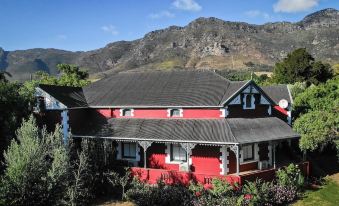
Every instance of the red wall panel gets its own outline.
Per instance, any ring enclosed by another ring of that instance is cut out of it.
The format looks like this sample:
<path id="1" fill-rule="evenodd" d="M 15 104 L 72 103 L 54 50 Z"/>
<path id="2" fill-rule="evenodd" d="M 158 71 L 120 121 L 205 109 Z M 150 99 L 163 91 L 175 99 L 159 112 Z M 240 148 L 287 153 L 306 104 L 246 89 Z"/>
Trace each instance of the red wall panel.
<path id="1" fill-rule="evenodd" d="M 192 154 L 191 156 L 192 160 L 192 164 L 191 168 L 192 172 L 199 174 L 219 175 L 221 170 L 220 167 L 220 151 L 219 147 L 205 146 L 198 146 L 192 150 Z M 179 171 L 179 164 L 169 164 L 165 162 L 166 155 L 165 151 L 166 147 L 165 144 L 160 144 L 154 143 L 147 151 L 147 167 L 157 169 L 165 169 Z"/>
<path id="2" fill-rule="evenodd" d="M 220 164 L 220 158 L 221 154 L 220 151 L 220 147 L 212 146 L 203 146 L 197 145 L 192 151 L 192 156 L 191 154 L 192 162 L 192 172 L 194 172 L 200 174 L 219 175 L 221 171 Z"/>
<path id="3" fill-rule="evenodd" d="M 96 111 L 102 115 L 107 118 L 172 118 L 167 116 L 167 110 L 166 108 L 158 109 L 134 109 L 134 116 L 132 117 L 121 117 L 120 114 L 120 109 L 110 109 L 104 108 L 102 109 L 96 109 Z M 190 119 L 209 118 L 220 118 L 221 112 L 218 108 L 214 109 L 203 109 L 199 108 L 197 109 L 183 109 L 183 117 L 174 117 L 177 118 L 186 118 Z"/>

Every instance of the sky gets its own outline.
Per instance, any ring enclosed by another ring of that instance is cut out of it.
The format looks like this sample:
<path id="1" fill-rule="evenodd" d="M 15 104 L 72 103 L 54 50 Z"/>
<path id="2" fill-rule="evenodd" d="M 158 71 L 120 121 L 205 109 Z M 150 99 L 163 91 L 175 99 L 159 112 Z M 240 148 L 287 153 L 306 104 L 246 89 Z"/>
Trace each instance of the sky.
<path id="1" fill-rule="evenodd" d="M 100 48 L 109 43 L 122 40 L 134 40 L 142 37 L 147 33 L 154 30 L 165 28 L 172 25 L 184 26 L 193 20 L 200 17 L 214 17 L 229 21 L 239 21 L 254 24 L 263 24 L 267 22 L 286 21 L 295 22 L 299 21 L 308 14 L 322 9 L 329 8 L 339 9 L 339 0 L 95 0 L 0 0 L 0 47 L 8 51 L 36 48 L 54 48 L 75 51 L 86 51 Z"/>

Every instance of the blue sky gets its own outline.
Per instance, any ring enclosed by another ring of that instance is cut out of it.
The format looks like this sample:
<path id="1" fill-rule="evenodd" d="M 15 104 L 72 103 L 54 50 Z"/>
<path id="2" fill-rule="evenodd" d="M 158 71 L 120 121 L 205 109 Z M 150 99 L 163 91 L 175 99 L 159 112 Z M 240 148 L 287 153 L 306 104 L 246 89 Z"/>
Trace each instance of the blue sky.
<path id="1" fill-rule="evenodd" d="M 215 17 L 230 21 L 239 21 L 257 24 L 279 21 L 298 21 L 311 12 L 326 8 L 334 8 L 339 9 L 339 0 L 120 0 L 48 0 L 0 0 L 0 47 L 9 51 L 21 49 L 36 48 L 53 48 L 77 51 L 85 51 L 100 48 L 111 42 L 122 40 L 134 40 L 142 37 L 147 33 L 153 30 L 165 28 L 171 25 L 185 26 L 191 21 L 199 17 Z"/>

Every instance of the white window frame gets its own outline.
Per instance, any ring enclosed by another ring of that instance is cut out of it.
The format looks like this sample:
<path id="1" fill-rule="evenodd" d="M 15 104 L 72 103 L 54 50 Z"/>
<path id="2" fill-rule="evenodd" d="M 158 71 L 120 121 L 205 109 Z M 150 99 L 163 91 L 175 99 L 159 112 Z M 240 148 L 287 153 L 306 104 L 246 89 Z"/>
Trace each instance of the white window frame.
<path id="1" fill-rule="evenodd" d="M 123 117 L 133 117 L 134 115 L 134 109 L 124 108 L 126 109 L 120 109 L 120 116 Z M 123 114 L 127 111 L 125 110 L 130 110 L 131 111 L 131 115 L 127 116 Z"/>
<path id="2" fill-rule="evenodd" d="M 179 117 L 183 117 L 183 109 L 175 108 L 170 108 L 172 109 L 167 109 L 167 117 L 178 118 Z M 178 110 L 179 112 L 179 116 L 173 116 L 172 114 L 173 110 Z"/>
<path id="3" fill-rule="evenodd" d="M 242 155 L 243 162 L 250 162 L 255 160 L 255 145 L 253 144 L 245 144 L 247 145 L 243 145 L 242 148 L 242 154 L 243 156 Z M 251 148 L 252 152 L 251 150 L 251 158 L 246 158 L 245 155 L 246 154 L 248 153 L 247 149 L 250 148 Z"/>
<path id="4" fill-rule="evenodd" d="M 178 162 L 180 163 L 187 162 L 187 154 L 184 148 L 182 148 L 180 144 L 170 144 L 170 161 L 173 162 Z M 173 153 L 178 152 L 180 153 L 176 156 L 179 156 L 179 159 L 174 159 L 175 154 Z"/>

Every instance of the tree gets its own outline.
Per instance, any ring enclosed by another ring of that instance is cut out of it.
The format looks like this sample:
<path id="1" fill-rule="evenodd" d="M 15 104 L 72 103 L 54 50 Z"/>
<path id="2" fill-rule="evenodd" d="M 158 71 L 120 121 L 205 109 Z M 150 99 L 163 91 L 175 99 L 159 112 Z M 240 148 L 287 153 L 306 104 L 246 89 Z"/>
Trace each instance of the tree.
<path id="1" fill-rule="evenodd" d="M 324 64 L 319 61 L 315 61 L 311 54 L 308 53 L 305 48 L 299 48 L 288 54 L 286 58 L 281 62 L 276 63 L 273 73 L 273 81 L 276 83 L 292 84 L 296 82 L 302 82 L 306 81 L 309 83 L 318 84 L 321 82 L 325 82 L 333 76 L 330 64 Z"/>
<path id="2" fill-rule="evenodd" d="M 296 115 L 301 117 L 296 119 L 293 127 L 297 132 L 301 134 L 300 147 L 303 151 L 309 150 L 313 151 L 326 145 L 337 142 L 338 138 L 339 118 L 338 119 L 339 105 L 339 78 L 337 77 L 317 86 L 313 86 L 309 87 L 295 98 L 294 107 Z"/>
<path id="3" fill-rule="evenodd" d="M 4 155 L 6 168 L 3 176 L 1 180 L 0 197 L 1 201 L 6 205 L 53 205 L 61 203 L 66 191 L 68 173 L 69 169 L 68 162 L 68 157 L 66 149 L 62 143 L 62 133 L 61 129 L 58 125 L 54 133 L 47 133 L 46 129 L 40 130 L 36 124 L 32 115 L 27 121 L 23 121 L 22 125 L 17 131 L 17 140 L 12 139 L 10 146 Z"/>
<path id="4" fill-rule="evenodd" d="M 24 95 L 25 92 L 21 89 L 23 88 L 18 83 L 4 82 L 0 82 L 0 162 L 2 159 L 3 152 L 10 143 L 11 138 L 15 136 L 15 130 L 20 126 L 22 118 L 27 118 L 30 113 L 30 104 L 33 102 Z"/>
<path id="5" fill-rule="evenodd" d="M 61 74 L 60 78 L 58 80 L 58 85 L 69 86 L 84 86 L 90 83 L 89 82 L 87 79 L 88 77 L 88 72 L 80 70 L 80 68 L 79 67 L 75 65 L 63 64 L 58 64 L 57 66 Z"/>
<path id="6" fill-rule="evenodd" d="M 8 82 L 8 79 L 7 81 L 6 76 L 11 77 L 13 76 L 8 72 L 6 71 L 0 71 L 0 82 Z"/>

